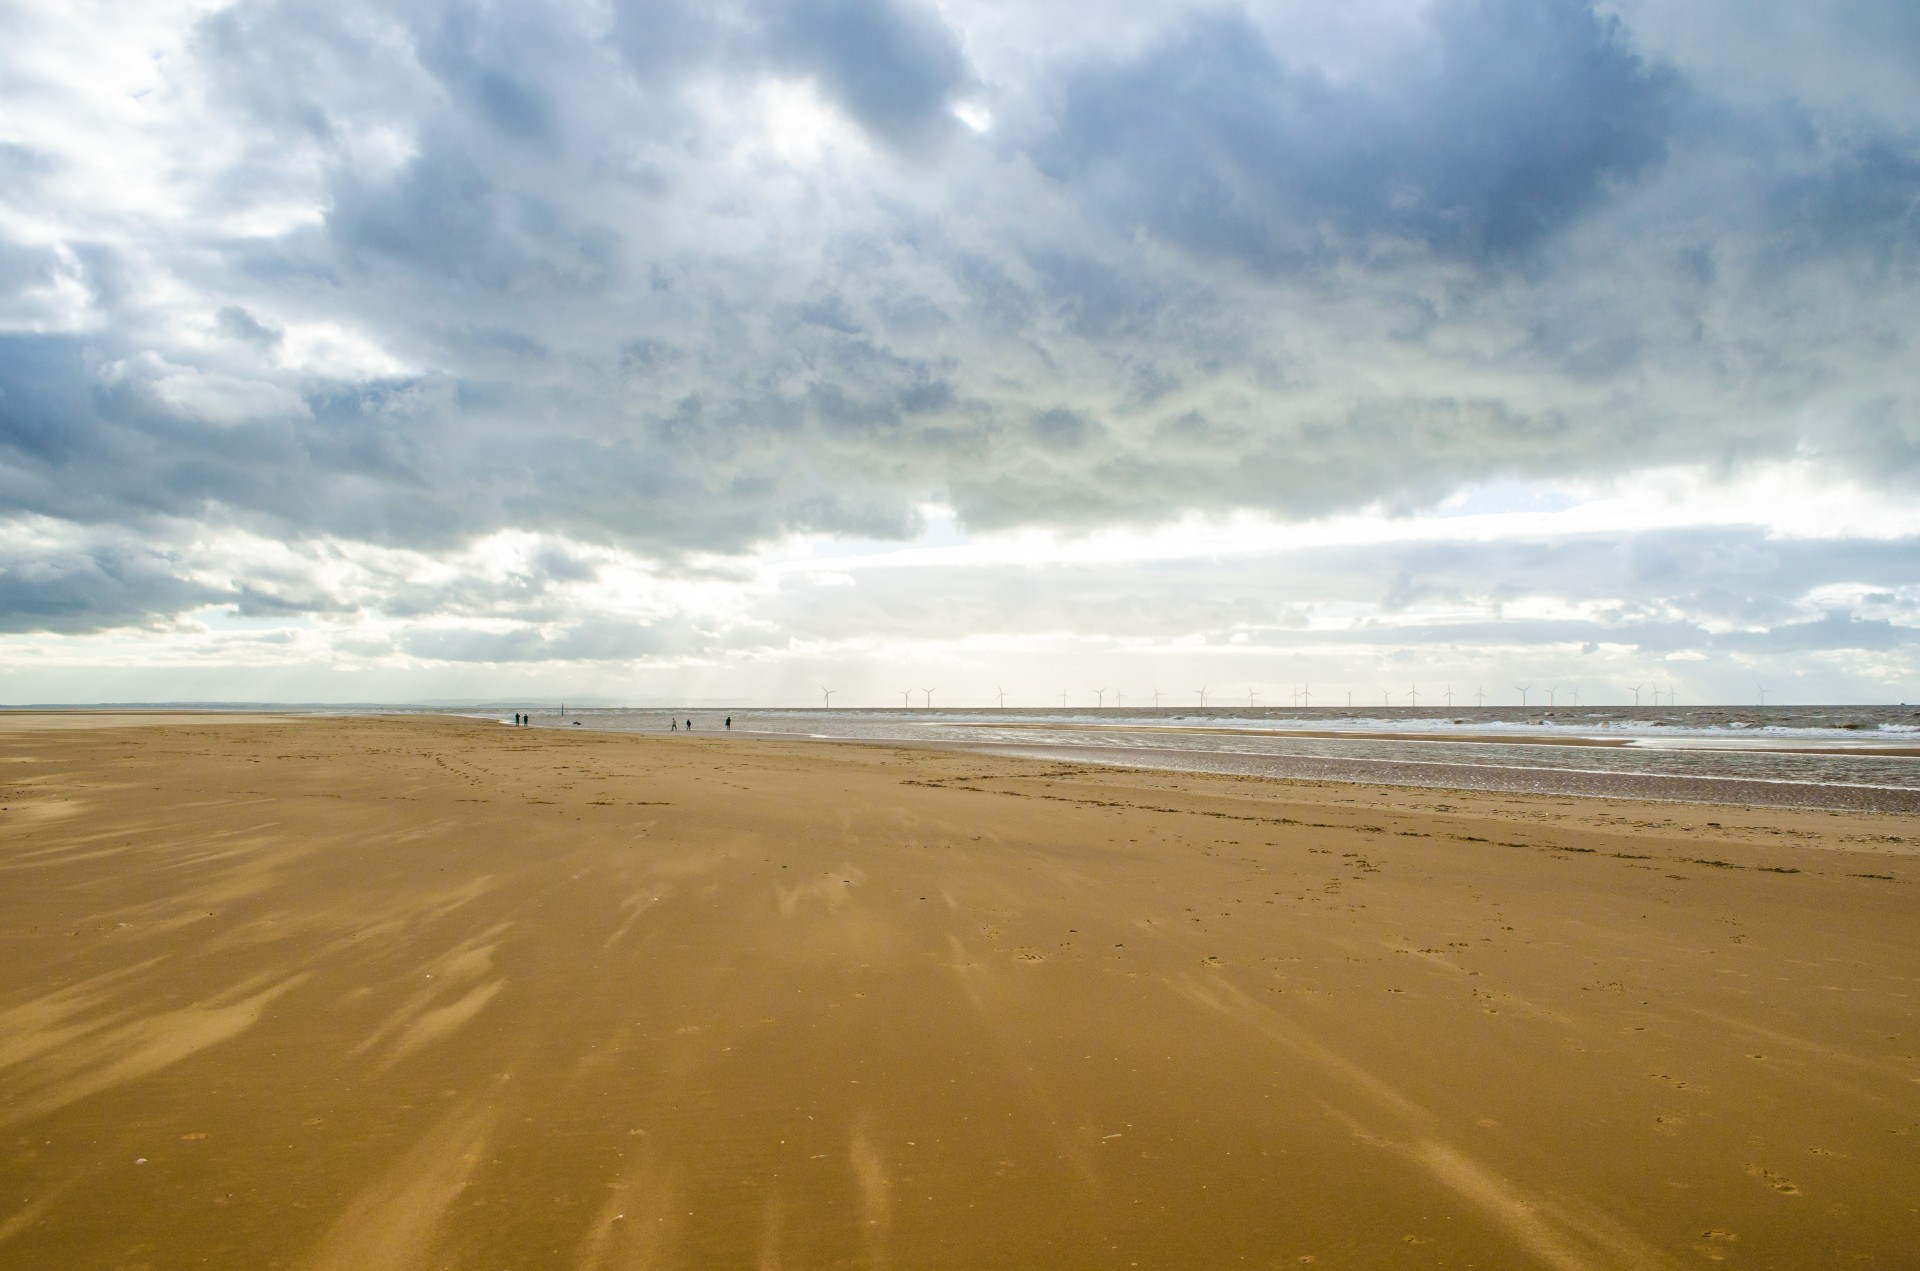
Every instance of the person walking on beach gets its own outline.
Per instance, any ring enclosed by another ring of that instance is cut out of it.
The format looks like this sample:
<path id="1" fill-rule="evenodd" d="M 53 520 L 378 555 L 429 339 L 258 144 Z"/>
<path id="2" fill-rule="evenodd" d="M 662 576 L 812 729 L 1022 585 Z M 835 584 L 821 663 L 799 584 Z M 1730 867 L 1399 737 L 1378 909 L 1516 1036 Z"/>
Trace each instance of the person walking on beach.
<path id="1" fill-rule="evenodd" d="M 677 718 L 670 720 L 670 730 L 677 731 L 679 726 Z"/>
<path id="2" fill-rule="evenodd" d="M 725 719 L 725 728 L 730 731 L 731 725 L 731 719 L 729 715 Z"/>
<path id="3" fill-rule="evenodd" d="M 691 731 L 693 726 L 690 717 L 685 722 L 686 730 Z"/>

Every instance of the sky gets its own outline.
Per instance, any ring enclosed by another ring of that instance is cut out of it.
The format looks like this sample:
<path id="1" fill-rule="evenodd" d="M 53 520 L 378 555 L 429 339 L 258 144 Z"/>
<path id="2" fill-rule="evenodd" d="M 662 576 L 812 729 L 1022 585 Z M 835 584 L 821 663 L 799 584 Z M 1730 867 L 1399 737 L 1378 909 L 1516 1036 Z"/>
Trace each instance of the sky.
<path id="1" fill-rule="evenodd" d="M 0 702 L 567 700 L 865 705 L 1053 702 L 1252 702 L 1515 701 L 1523 684 L 1587 702 L 1920 701 L 1920 9 L 1909 1 L 1381 0 L 1224 5 L 800 0 L 11 0 L 0 8 Z"/>

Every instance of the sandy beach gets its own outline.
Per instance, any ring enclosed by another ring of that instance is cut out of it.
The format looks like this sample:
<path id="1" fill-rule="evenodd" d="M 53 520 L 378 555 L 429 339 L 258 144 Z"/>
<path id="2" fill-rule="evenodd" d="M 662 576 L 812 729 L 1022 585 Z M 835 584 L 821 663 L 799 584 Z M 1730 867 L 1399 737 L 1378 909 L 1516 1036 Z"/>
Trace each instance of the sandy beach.
<path id="1" fill-rule="evenodd" d="M 915 1268 L 1458 1267 L 1913 1266 L 1920 1229 L 1920 827 L 1913 816 L 1366 787 L 1125 769 L 890 746 L 512 728 L 444 718 L 73 720 L 0 717 L 0 1266 L 30 1268 Z"/>

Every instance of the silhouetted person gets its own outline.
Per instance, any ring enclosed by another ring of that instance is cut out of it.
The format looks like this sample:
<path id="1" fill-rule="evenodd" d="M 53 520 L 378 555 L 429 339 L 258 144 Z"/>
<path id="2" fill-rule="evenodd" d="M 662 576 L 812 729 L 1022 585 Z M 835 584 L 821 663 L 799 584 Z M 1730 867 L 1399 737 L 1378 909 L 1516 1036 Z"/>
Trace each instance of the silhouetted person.
<path id="1" fill-rule="evenodd" d="M 685 722 L 686 730 L 691 731 L 693 726 L 690 717 Z"/>
<path id="2" fill-rule="evenodd" d="M 679 725 L 677 718 L 670 721 L 670 730 L 678 731 Z"/>
<path id="3" fill-rule="evenodd" d="M 725 720 L 725 726 L 728 731 L 731 727 L 731 719 L 729 715 Z"/>

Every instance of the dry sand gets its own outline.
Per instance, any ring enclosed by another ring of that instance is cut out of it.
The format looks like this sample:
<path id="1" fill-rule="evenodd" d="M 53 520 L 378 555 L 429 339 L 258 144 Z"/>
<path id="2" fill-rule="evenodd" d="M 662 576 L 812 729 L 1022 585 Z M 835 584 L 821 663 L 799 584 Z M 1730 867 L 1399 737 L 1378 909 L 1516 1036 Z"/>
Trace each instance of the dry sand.
<path id="1" fill-rule="evenodd" d="M 29 1268 L 1422 1267 L 1914 1266 L 1920 1257 L 1920 931 L 1912 818 L 1381 789 L 1123 771 L 874 746 L 519 730 L 460 720 L 365 719 L 0 730 L 0 1266 Z"/>

